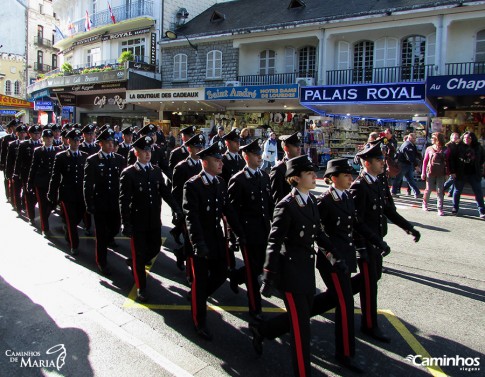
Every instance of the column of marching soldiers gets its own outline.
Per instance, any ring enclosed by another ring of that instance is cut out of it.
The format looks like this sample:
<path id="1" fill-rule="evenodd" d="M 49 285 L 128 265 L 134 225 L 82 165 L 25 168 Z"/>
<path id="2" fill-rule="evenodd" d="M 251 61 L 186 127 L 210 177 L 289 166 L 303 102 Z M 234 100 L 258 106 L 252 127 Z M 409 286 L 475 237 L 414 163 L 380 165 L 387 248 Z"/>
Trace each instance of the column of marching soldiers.
<path id="1" fill-rule="evenodd" d="M 79 253 L 78 225 L 83 221 L 88 235 L 93 217 L 96 241 L 95 258 L 100 273 L 108 277 L 112 273 L 107 260 L 108 248 L 116 247 L 115 236 L 120 232 L 130 238 L 131 255 L 126 262 L 133 275 L 137 290 L 136 301 L 148 301 L 145 267 L 150 265 L 161 249 L 161 212 L 162 198 L 171 208 L 174 227 L 170 232 L 179 247 L 174 252 L 178 269 L 184 271 L 191 288 L 187 296 L 191 303 L 191 316 L 197 335 L 206 340 L 213 340 L 207 324 L 207 300 L 228 278 L 231 289 L 238 294 L 240 284 L 246 284 L 253 348 L 259 356 L 263 351 L 263 342 L 290 332 L 293 367 L 296 376 L 311 375 L 310 318 L 335 308 L 335 359 L 338 364 L 360 374 L 365 370 L 355 360 L 354 295 L 359 292 L 362 312 L 360 333 L 377 341 L 390 342 L 390 338 L 379 328 L 377 319 L 377 283 L 381 276 L 383 257 L 391 251 L 385 240 L 388 218 L 419 242 L 420 233 L 396 211 L 385 174 L 381 140 L 370 143 L 358 154 L 363 169 L 354 181 L 347 159 L 334 159 L 329 162 L 324 175 L 330 188 L 317 198 L 310 191 L 316 188 L 316 168 L 305 155 L 301 155 L 301 133 L 279 137 L 286 156 L 268 173 L 260 168 L 262 164 L 261 139 L 239 146 L 239 129 L 233 129 L 220 140 L 207 147 L 204 136 L 196 133 L 196 126 L 184 127 L 180 132 L 183 143 L 166 157 L 156 142 L 158 128 L 151 123 L 135 134 L 132 126 L 122 130 L 124 141 L 118 145 L 112 128 L 107 124 L 98 129 L 92 123 L 82 127 L 78 124 L 29 126 L 12 121 L 0 145 L 0 167 L 4 172 L 7 199 L 18 213 L 34 225 L 36 203 L 40 217 L 40 227 L 45 237 L 52 237 L 48 217 L 57 207 L 63 222 L 64 237 L 73 256 Z M 267 318 L 263 317 L 262 298 L 276 294 L 284 300 L 286 312 Z M 319 272 L 327 287 L 326 291 L 316 294 L 315 269 Z M 241 252 L 244 265 L 238 268 L 235 256 L 236 251 Z"/>

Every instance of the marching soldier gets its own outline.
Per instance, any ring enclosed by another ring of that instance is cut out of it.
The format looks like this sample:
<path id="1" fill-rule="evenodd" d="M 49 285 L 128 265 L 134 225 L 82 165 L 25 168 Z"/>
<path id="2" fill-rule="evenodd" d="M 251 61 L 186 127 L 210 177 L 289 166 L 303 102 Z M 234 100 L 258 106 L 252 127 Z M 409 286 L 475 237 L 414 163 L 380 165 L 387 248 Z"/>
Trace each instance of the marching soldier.
<path id="1" fill-rule="evenodd" d="M 169 167 L 171 172 L 179 162 L 182 161 L 188 157 L 189 153 L 187 149 L 184 144 L 188 140 L 195 135 L 196 130 L 196 126 L 189 126 L 180 130 L 179 134 L 181 135 L 182 145 L 172 150 L 170 154 L 169 161 Z"/>
<path id="2" fill-rule="evenodd" d="M 383 239 L 387 233 L 387 218 L 414 237 L 414 241 L 419 242 L 420 234 L 410 223 L 397 213 L 396 208 L 390 198 L 389 189 L 383 188 L 382 183 L 378 176 L 384 172 L 384 158 L 380 141 L 369 145 L 356 155 L 361 159 L 362 171 L 351 187 L 351 195 L 353 196 L 360 223 L 367 225 L 371 231 Z M 381 278 L 382 270 L 383 252 L 362 236 L 356 236 L 356 244 L 358 253 L 359 279 L 362 287 L 360 292 L 362 315 L 361 332 L 379 341 L 390 342 L 389 338 L 379 329 L 377 322 L 377 281 Z M 387 255 L 388 251 L 383 254 Z"/>
<path id="3" fill-rule="evenodd" d="M 172 188 L 172 195 L 182 209 L 183 197 L 183 189 L 186 181 L 195 175 L 199 174 L 202 168 L 199 156 L 196 154 L 204 148 L 205 143 L 205 139 L 202 134 L 198 134 L 186 141 L 185 144 L 190 154 L 186 159 L 178 163 L 173 171 Z M 192 249 L 185 225 L 182 221 L 181 225 L 184 237 L 184 245 L 178 249 L 174 250 L 177 260 L 177 267 L 182 270 L 184 262 L 188 255 L 192 255 Z M 188 268 L 187 272 L 190 277 L 190 269 Z"/>
<path id="4" fill-rule="evenodd" d="M 20 181 L 19 176 L 14 174 L 14 170 L 20 143 L 25 140 L 27 133 L 27 125 L 19 124 L 16 128 L 16 139 L 8 143 L 5 166 L 5 176 L 9 181 L 11 203 L 14 209 L 20 215 L 23 205 L 21 198 L 21 185 Z"/>
<path id="5" fill-rule="evenodd" d="M 96 126 L 92 124 L 88 124 L 81 130 L 84 140 L 79 146 L 79 150 L 86 153 L 90 156 L 98 152 L 100 149 L 99 145 L 96 144 L 95 139 L 95 134 Z"/>
<path id="6" fill-rule="evenodd" d="M 69 129 L 68 128 L 64 128 L 60 133 L 61 139 L 62 144 L 58 146 L 58 149 L 61 151 L 69 149 L 69 140 L 66 136 L 69 131 Z"/>
<path id="7" fill-rule="evenodd" d="M 132 149 L 133 135 L 133 128 L 132 126 L 128 126 L 121 131 L 122 133 L 123 142 L 119 145 L 118 153 L 121 155 L 127 160 L 129 151 Z"/>
<path id="8" fill-rule="evenodd" d="M 61 137 L 61 127 L 57 124 L 52 124 L 51 128 L 53 135 L 53 145 L 54 147 L 58 147 L 62 145 L 63 143 Z"/>
<path id="9" fill-rule="evenodd" d="M 17 122 L 15 119 L 11 121 L 6 125 L 6 130 L 7 134 L 1 139 L 0 144 L 0 171 L 4 171 L 4 178 L 5 192 L 7 199 L 7 201 L 11 201 L 10 195 L 10 191 L 9 182 L 7 178 L 5 170 L 9 142 L 16 140 L 17 137 L 15 133 L 15 130 L 17 126 Z"/>
<path id="10" fill-rule="evenodd" d="M 127 260 L 127 263 L 132 269 L 137 289 L 137 301 L 142 302 L 147 301 L 145 265 L 150 264 L 152 259 L 160 252 L 161 244 L 161 214 L 162 198 L 171 207 L 174 214 L 174 223 L 182 220 L 181 210 L 171 194 L 169 189 L 165 183 L 160 167 L 150 163 L 151 158 L 153 138 L 149 136 L 141 136 L 133 145 L 137 161 L 123 170 L 120 180 L 120 193 L 119 202 L 123 235 L 131 238 L 131 246 L 132 258 Z"/>
<path id="11" fill-rule="evenodd" d="M 286 168 L 286 161 L 295 157 L 300 156 L 301 150 L 301 145 L 302 137 L 301 132 L 297 132 L 291 135 L 280 137 L 282 147 L 285 153 L 284 157 L 278 164 L 271 168 L 270 175 L 271 189 L 273 200 L 275 205 L 291 191 L 291 187 L 287 182 L 285 178 Z"/>
<path id="12" fill-rule="evenodd" d="M 96 240 L 95 254 L 97 267 L 103 275 L 108 276 L 112 273 L 107 263 L 107 251 L 109 244 L 113 241 L 115 236 L 119 231 L 121 223 L 119 208 L 119 178 L 122 170 L 126 164 L 122 156 L 113 152 L 114 146 L 114 131 L 107 127 L 98 137 L 96 141 L 101 144 L 101 150 L 97 153 L 87 158 L 84 173 L 84 198 L 87 212 L 94 216 Z"/>
<path id="13" fill-rule="evenodd" d="M 212 340 L 212 336 L 206 325 L 207 307 L 207 298 L 211 295 L 223 284 L 227 277 L 227 267 L 225 259 L 226 248 L 224 234 L 221 224 L 222 216 L 225 215 L 236 234 L 239 234 L 239 226 L 237 217 L 228 200 L 226 185 L 222 178 L 216 177 L 222 173 L 222 143 L 216 143 L 197 153 L 202 160 L 202 171 L 187 181 L 184 187 L 183 208 L 186 219 L 186 223 L 190 240 L 194 249 L 194 253 L 191 257 L 192 274 L 193 278 L 192 282 L 191 299 L 192 319 L 198 336 L 206 340 Z M 246 243 L 240 239 L 241 244 Z"/>
<path id="14" fill-rule="evenodd" d="M 32 162 L 29 173 L 27 185 L 27 190 L 35 194 L 39 208 L 41 226 L 41 230 L 46 238 L 51 236 L 49 224 L 49 217 L 52 209 L 52 205 L 47 198 L 47 194 L 49 186 L 49 180 L 51 176 L 53 167 L 54 159 L 59 150 L 53 146 L 54 135 L 52 129 L 44 129 L 42 132 L 43 146 L 38 147 L 34 150 Z"/>
<path id="15" fill-rule="evenodd" d="M 246 164 L 239 152 L 240 143 L 239 142 L 240 138 L 239 136 L 240 132 L 238 129 L 234 129 L 227 134 L 222 137 L 227 149 L 226 154 L 225 152 L 222 159 L 223 163 L 223 167 L 221 177 L 227 182 L 236 174 L 244 168 Z"/>
<path id="16" fill-rule="evenodd" d="M 269 177 L 267 173 L 260 169 L 262 161 L 262 151 L 259 143 L 261 139 L 257 139 L 249 144 L 240 148 L 246 163 L 244 168 L 230 179 L 228 191 L 229 199 L 238 216 L 246 244 L 241 249 L 245 266 L 233 274 L 231 284 L 246 282 L 250 316 L 257 320 L 262 320 L 261 297 L 259 290 L 258 276 L 262 274 L 268 237 L 273 210 L 273 206 L 270 189 Z"/>
<path id="17" fill-rule="evenodd" d="M 78 255 L 79 239 L 77 226 L 84 216 L 85 211 L 85 207 L 83 195 L 83 180 L 85 163 L 88 156 L 87 153 L 79 150 L 82 134 L 79 129 L 74 128 L 65 135 L 69 141 L 69 149 L 58 153 L 55 157 L 48 193 L 49 200 L 55 209 L 57 203 L 60 203 L 66 225 L 64 227 L 65 237 L 70 247 L 70 252 L 73 256 Z"/>
<path id="18" fill-rule="evenodd" d="M 20 143 L 14 169 L 14 175 L 18 176 L 22 190 L 22 197 L 25 203 L 26 214 L 31 225 L 34 225 L 36 197 L 34 192 L 27 190 L 27 185 L 29 173 L 33 157 L 34 149 L 41 145 L 41 141 L 40 140 L 42 129 L 40 125 L 33 125 L 29 127 L 28 131 L 30 138 L 29 140 L 25 140 Z"/>

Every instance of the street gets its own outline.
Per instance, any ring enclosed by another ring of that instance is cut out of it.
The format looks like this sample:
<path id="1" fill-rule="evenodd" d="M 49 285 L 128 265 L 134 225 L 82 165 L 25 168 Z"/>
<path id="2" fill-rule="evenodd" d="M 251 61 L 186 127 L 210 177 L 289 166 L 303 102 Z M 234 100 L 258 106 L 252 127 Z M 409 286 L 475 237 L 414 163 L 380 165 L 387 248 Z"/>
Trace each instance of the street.
<path id="1" fill-rule="evenodd" d="M 185 273 L 178 270 L 171 249 L 177 246 L 169 234 L 171 215 L 169 207 L 164 204 L 162 212 L 163 248 L 149 272 L 148 283 L 149 302 L 142 305 L 134 302 L 135 292 L 133 279 L 123 259 L 130 255 L 129 240 L 119 235 L 116 240 L 119 245 L 107 258 L 114 274 L 108 278 L 98 275 L 94 257 L 94 238 L 85 236 L 81 228 L 80 254 L 74 258 L 69 254 L 58 214 L 51 216 L 51 229 L 55 237 L 46 240 L 40 233 L 37 213 L 36 230 L 6 204 L 3 185 L 0 189 L 0 292 L 0 376 L 275 376 L 292 376 L 289 334 L 276 341 L 266 341 L 260 359 L 254 353 L 249 336 L 245 286 L 240 286 L 240 294 L 233 294 L 227 282 L 209 301 L 208 326 L 215 337 L 211 343 L 197 337 L 192 324 Z M 421 211 L 421 200 L 405 195 L 396 199 L 399 212 L 423 234 L 419 243 L 414 243 L 412 237 L 390 223 L 386 240 L 393 251 L 384 260 L 386 271 L 379 283 L 380 327 L 393 339 L 390 344 L 379 343 L 360 334 L 359 296 L 355 296 L 356 358 L 366 370 L 368 376 L 459 376 L 482 375 L 485 368 L 485 304 L 485 222 L 479 219 L 473 198 L 464 195 L 459 217 L 450 216 L 451 198 L 445 198 L 445 217 L 437 217 L 434 193 L 429 212 Z M 353 376 L 334 362 L 334 313 L 327 313 L 324 317 L 312 318 L 312 362 L 314 375 Z M 280 299 L 274 297 L 264 303 L 266 318 L 282 311 L 285 306 Z M 427 365 L 430 357 L 439 358 L 438 365 Z M 323 181 L 318 180 L 317 194 L 325 188 Z M 320 278 L 316 284 L 320 290 L 326 289 Z"/>

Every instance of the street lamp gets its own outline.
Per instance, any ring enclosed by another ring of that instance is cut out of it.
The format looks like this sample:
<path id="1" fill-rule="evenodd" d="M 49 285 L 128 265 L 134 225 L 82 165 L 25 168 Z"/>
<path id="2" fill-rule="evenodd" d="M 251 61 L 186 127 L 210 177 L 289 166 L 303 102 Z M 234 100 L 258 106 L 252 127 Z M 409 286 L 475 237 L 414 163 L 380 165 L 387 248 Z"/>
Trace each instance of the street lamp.
<path id="1" fill-rule="evenodd" d="M 178 36 L 175 32 L 169 30 L 165 32 L 165 37 L 166 37 L 171 40 L 175 40 L 179 37 Z M 186 35 L 183 35 L 187 40 L 191 48 L 192 47 L 196 52 L 197 53 L 198 51 L 198 45 L 194 44 L 190 41 Z"/>

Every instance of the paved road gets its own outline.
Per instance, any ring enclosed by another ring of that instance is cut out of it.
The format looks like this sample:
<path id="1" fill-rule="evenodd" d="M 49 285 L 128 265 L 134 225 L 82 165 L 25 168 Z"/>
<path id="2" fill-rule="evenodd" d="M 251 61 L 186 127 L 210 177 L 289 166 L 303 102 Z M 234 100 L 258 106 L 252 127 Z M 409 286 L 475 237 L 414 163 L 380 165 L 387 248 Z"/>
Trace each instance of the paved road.
<path id="1" fill-rule="evenodd" d="M 97 274 L 94 259 L 94 239 L 87 237 L 82 239 L 79 256 L 74 258 L 67 254 L 58 218 L 54 218 L 54 238 L 46 240 L 24 220 L 19 218 L 2 198 L 0 205 L 0 232 L 2 245 L 0 249 L 0 376 L 169 376 L 291 376 L 288 335 L 277 341 L 265 343 L 263 356 L 258 359 L 253 352 L 247 331 L 247 302 L 244 289 L 237 296 L 225 285 L 211 299 L 208 323 L 214 335 L 214 341 L 210 343 L 197 338 L 191 325 L 189 304 L 185 297 L 188 290 L 183 273 L 177 270 L 171 250 L 174 244 L 168 233 L 171 215 L 165 205 L 162 213 L 164 246 L 149 273 L 148 288 L 151 295 L 150 304 L 142 306 L 133 302 L 133 281 L 123 259 L 129 255 L 129 241 L 119 236 L 117 241 L 121 245 L 108 256 L 114 272 L 110 280 Z M 392 344 L 382 345 L 357 334 L 357 358 L 366 368 L 369 376 L 482 375 L 485 368 L 484 318 L 485 314 L 485 250 L 484 221 L 479 219 L 470 198 L 465 198 L 462 217 L 437 217 L 435 211 L 423 213 L 417 200 L 405 196 L 397 199 L 400 212 L 422 232 L 422 240 L 417 244 L 399 228 L 391 224 L 387 240 L 393 250 L 384 263 L 388 271 L 379 284 L 380 325 L 392 338 Z M 353 375 L 334 364 L 333 312 L 312 320 L 312 342 L 314 375 Z M 406 360 L 407 355 L 416 356 L 478 358 L 480 371 L 466 371 L 456 366 L 425 367 Z M 277 298 L 273 298 L 264 305 L 268 317 L 281 310 L 283 303 Z M 65 358 L 62 364 L 61 350 L 52 355 L 45 352 L 57 344 L 64 344 Z M 359 302 L 356 296 L 356 328 L 360 327 Z M 318 280 L 318 288 L 325 289 L 323 283 Z M 321 183 L 316 191 L 321 191 L 325 187 Z M 1 187 L 0 197 L 5 198 Z"/>

